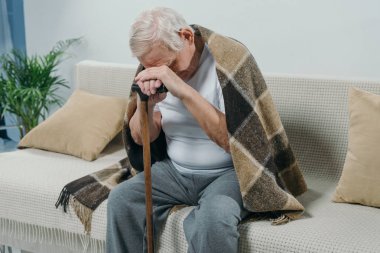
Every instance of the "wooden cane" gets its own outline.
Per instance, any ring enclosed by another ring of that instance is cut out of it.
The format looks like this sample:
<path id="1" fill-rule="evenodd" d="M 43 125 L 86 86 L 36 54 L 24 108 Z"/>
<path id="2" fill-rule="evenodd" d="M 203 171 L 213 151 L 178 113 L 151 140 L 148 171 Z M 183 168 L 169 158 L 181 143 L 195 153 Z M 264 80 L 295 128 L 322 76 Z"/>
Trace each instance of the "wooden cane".
<path id="1" fill-rule="evenodd" d="M 151 165 L 150 142 L 150 137 L 148 117 L 148 110 L 147 101 L 141 100 L 140 107 L 140 121 L 142 134 L 143 152 L 144 175 L 145 177 L 145 189 L 146 211 L 146 218 L 147 240 L 147 249 L 148 253 L 154 253 L 153 236 L 153 226 L 152 222 L 153 217 L 152 204 L 152 192 L 151 169 Z"/>
<path id="2" fill-rule="evenodd" d="M 146 211 L 146 219 L 147 241 L 147 249 L 148 253 L 154 253 L 153 232 L 153 221 L 152 198 L 152 190 L 151 167 L 150 139 L 149 125 L 148 112 L 148 102 L 149 96 L 142 93 L 140 87 L 136 84 L 132 84 L 132 91 L 138 92 L 140 99 L 140 120 L 142 136 L 143 152 L 143 159 L 145 182 L 145 189 Z M 156 91 L 159 93 L 167 92 L 167 90 L 163 85 Z"/>

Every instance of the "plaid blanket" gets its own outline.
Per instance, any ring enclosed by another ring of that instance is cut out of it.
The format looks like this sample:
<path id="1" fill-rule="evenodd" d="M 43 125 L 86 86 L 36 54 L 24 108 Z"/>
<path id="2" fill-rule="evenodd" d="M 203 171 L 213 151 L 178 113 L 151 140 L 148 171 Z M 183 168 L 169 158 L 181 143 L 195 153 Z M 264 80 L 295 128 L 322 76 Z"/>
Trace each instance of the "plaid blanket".
<path id="1" fill-rule="evenodd" d="M 263 77 L 253 57 L 245 46 L 233 39 L 218 34 L 201 26 L 193 25 L 196 42 L 207 43 L 216 62 L 217 74 L 221 85 L 225 103 L 225 110 L 231 155 L 238 178 L 245 208 L 251 211 L 254 217 L 275 217 L 273 224 L 282 224 L 292 219 L 298 218 L 302 215 L 304 208 L 294 197 L 303 193 L 307 190 L 305 182 L 291 148 L 281 121 Z M 137 107 L 137 95 L 133 92 L 130 97 L 125 117 L 123 132 L 123 138 L 128 157 L 109 167 L 71 182 L 64 187 L 55 206 L 62 205 L 65 212 L 70 204 L 85 227 L 86 233 L 91 231 L 91 216 L 93 211 L 106 198 L 113 187 L 124 180 L 128 179 L 143 168 L 142 159 L 142 147 L 133 142 L 128 124 Z M 162 131 L 159 138 L 151 144 L 152 163 L 167 158 L 165 136 Z M 137 72 L 143 70 L 140 65 Z"/>

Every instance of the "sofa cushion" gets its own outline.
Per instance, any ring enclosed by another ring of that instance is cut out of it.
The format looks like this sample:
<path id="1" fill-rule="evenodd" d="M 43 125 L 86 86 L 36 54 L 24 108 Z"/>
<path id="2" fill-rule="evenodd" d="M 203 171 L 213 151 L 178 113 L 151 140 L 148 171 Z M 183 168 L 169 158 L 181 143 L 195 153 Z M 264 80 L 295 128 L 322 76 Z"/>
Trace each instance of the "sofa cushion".
<path id="1" fill-rule="evenodd" d="M 349 93 L 349 133 L 348 148 L 344 168 L 333 198 L 334 202 L 340 202 L 357 203 L 370 206 L 380 207 L 380 145 L 380 96 L 355 88 L 350 88 Z"/>
<path id="2" fill-rule="evenodd" d="M 19 148 L 31 147 L 71 155 L 90 161 L 95 160 L 108 143 L 121 131 L 127 99 L 103 96 L 93 94 L 80 90 L 76 90 L 69 99 L 66 104 L 46 120 L 33 129 L 20 141 Z"/>

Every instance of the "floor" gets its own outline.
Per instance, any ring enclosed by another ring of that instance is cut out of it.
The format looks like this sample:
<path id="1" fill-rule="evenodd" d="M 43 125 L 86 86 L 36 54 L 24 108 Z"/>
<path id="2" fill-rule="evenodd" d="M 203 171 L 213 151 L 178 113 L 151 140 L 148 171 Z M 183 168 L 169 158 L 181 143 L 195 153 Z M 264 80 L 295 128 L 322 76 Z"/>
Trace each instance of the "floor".
<path id="1" fill-rule="evenodd" d="M 17 142 L 7 139 L 4 139 L 0 138 L 0 153 L 5 152 L 7 152 L 12 151 L 17 149 Z"/>
<path id="2" fill-rule="evenodd" d="M 9 247 L 8 246 L 0 245 L 0 253 L 30 253 L 32 252 L 28 252 L 16 249 Z"/>

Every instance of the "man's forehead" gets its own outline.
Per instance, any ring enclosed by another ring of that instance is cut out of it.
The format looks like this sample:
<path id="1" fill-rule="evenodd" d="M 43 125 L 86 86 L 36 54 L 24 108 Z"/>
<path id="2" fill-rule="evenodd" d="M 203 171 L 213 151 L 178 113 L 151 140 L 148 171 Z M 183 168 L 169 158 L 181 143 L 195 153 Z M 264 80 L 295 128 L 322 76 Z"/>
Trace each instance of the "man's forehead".
<path id="1" fill-rule="evenodd" d="M 145 66 L 145 67 L 158 66 L 168 62 L 169 60 L 173 58 L 174 53 L 165 47 L 161 45 L 153 45 L 150 51 L 142 56 L 138 58 L 141 64 Z"/>

